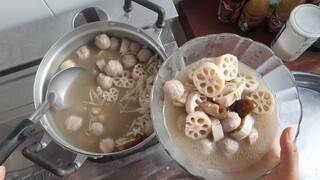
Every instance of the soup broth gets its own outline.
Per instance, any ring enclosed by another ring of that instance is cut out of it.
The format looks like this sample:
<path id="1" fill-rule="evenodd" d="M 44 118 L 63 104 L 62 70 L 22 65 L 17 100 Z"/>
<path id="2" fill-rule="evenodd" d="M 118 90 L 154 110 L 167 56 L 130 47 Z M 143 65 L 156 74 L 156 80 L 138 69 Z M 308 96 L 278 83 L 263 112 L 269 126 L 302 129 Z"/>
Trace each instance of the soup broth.
<path id="1" fill-rule="evenodd" d="M 200 140 L 194 140 L 187 137 L 184 130 L 178 128 L 177 122 L 179 115 L 185 113 L 185 107 L 175 107 L 170 99 L 165 97 L 165 104 L 164 108 L 165 116 L 165 123 L 171 139 L 183 155 L 194 162 L 200 167 L 204 169 L 220 169 L 226 171 L 240 170 L 252 164 L 260 159 L 264 155 L 267 153 L 273 141 L 277 134 L 278 128 L 278 120 L 277 107 L 275 107 L 272 113 L 260 115 L 254 113 L 250 113 L 254 119 L 254 126 L 258 132 L 259 135 L 257 141 L 253 144 L 249 144 L 243 140 L 238 141 L 239 145 L 239 149 L 231 158 L 227 158 L 224 153 L 221 140 L 213 144 L 213 152 L 208 154 L 208 153 L 203 152 L 203 147 Z M 253 76 L 258 80 L 260 89 L 271 91 L 264 83 L 260 75 L 253 71 L 254 70 L 239 62 L 239 71 Z M 183 84 L 192 82 L 188 77 L 188 70 L 194 65 L 192 64 L 179 74 L 176 79 L 181 81 Z M 228 134 L 227 137 L 231 138 Z"/>
<path id="2" fill-rule="evenodd" d="M 116 87 L 113 81 L 112 87 L 108 89 L 101 89 L 96 80 L 100 73 L 105 73 L 97 65 L 97 61 L 104 59 L 105 65 L 111 60 L 118 60 L 122 65 L 121 58 L 125 53 L 119 53 L 119 48 L 111 50 L 109 49 L 102 50 L 95 46 L 95 42 L 91 42 L 85 45 L 89 50 L 90 54 L 85 60 L 81 59 L 76 53 L 71 54 L 65 61 L 72 60 L 74 66 L 83 67 L 91 70 L 93 76 L 87 77 L 82 77 L 72 84 L 68 92 L 67 101 L 69 108 L 62 110 L 54 108 L 50 108 L 50 116 L 54 119 L 54 123 L 63 138 L 64 138 L 72 145 L 86 151 L 98 153 L 105 153 L 101 147 L 102 140 L 107 138 L 110 143 L 106 147 L 112 146 L 112 152 L 120 151 L 131 147 L 139 143 L 149 136 L 153 132 L 153 128 L 147 125 L 151 120 L 149 112 L 149 107 L 140 107 L 138 96 L 136 94 L 146 89 L 146 84 L 145 79 L 141 82 L 137 80 L 134 87 L 128 88 Z M 101 102 L 102 95 L 112 88 L 117 90 L 118 96 L 115 102 L 109 102 L 105 99 Z M 73 124 L 69 125 L 72 130 L 68 129 L 67 119 L 72 117 L 74 121 L 70 120 Z M 75 128 L 76 125 L 79 119 L 82 119 L 80 128 Z M 124 68 L 122 69 L 131 73 L 134 67 Z M 96 127 L 99 132 L 93 132 L 95 122 L 100 123 Z M 154 75 L 146 73 L 146 77 L 151 77 Z M 135 53 L 127 52 L 130 54 L 136 55 Z M 145 129 L 146 125 L 150 129 Z"/>

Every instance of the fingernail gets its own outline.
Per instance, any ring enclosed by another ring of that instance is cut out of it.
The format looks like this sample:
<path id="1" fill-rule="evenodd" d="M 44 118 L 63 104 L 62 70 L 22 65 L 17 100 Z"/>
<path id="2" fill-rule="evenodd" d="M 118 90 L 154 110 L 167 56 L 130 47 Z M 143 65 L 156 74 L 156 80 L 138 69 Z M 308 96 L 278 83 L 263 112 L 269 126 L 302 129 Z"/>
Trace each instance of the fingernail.
<path id="1" fill-rule="evenodd" d="M 288 132 L 287 137 L 289 141 L 289 142 L 293 142 L 294 140 L 294 136 L 293 129 L 291 128 L 289 128 Z"/>

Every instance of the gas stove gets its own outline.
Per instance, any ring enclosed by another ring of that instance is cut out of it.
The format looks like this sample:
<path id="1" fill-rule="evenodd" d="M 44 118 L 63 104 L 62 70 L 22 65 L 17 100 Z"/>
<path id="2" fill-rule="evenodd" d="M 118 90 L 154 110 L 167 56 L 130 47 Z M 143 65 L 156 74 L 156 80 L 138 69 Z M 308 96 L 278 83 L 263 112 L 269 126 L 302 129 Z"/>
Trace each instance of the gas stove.
<path id="1" fill-rule="evenodd" d="M 98 16 L 100 20 L 107 20 L 118 21 L 124 13 L 122 9 L 123 5 L 123 1 L 113 0 L 94 1 L 86 4 L 79 8 L 56 14 L 53 11 L 53 16 L 47 17 L 6 29 L 0 29 L 0 135 L 1 142 L 8 134 L 22 119 L 27 118 L 35 111 L 33 101 L 33 87 L 35 75 L 39 64 L 42 58 L 55 41 L 74 28 L 82 25 L 86 20 L 90 19 L 90 13 L 94 9 L 94 14 Z M 158 141 L 156 137 L 145 146 L 130 155 L 123 157 L 112 157 L 101 160 L 93 160 L 88 159 L 80 168 L 77 172 L 69 177 L 57 177 L 25 158 L 21 152 L 23 148 L 41 139 L 44 133 L 38 122 L 36 128 L 36 132 L 20 146 L 15 151 L 4 164 L 7 170 L 6 179 L 85 179 L 149 179 L 194 178 L 174 161 L 166 152 Z M 178 16 L 175 8 L 171 0 L 153 0 L 153 2 L 163 7 L 166 12 L 165 20 L 166 24 L 160 38 L 167 56 L 171 55 L 178 47 L 174 37 L 178 21 Z M 157 17 L 155 13 L 137 4 L 133 3 L 133 11 L 128 23 L 141 28 L 147 27 L 154 23 Z M 61 165 L 72 161 L 76 155 L 63 149 L 55 143 L 50 143 L 47 149 L 42 153 L 51 160 Z"/>

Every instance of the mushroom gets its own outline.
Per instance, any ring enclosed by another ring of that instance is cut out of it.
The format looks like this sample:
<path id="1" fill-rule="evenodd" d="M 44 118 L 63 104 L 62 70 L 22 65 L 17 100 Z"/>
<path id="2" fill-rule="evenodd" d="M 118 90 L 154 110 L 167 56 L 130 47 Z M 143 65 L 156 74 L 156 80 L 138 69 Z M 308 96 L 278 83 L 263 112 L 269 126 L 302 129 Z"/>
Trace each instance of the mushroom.
<path id="1" fill-rule="evenodd" d="M 108 137 L 103 139 L 102 139 L 99 144 L 99 149 L 100 147 L 101 152 L 105 153 L 109 153 L 113 151 L 114 149 L 115 144 L 113 139 Z"/>
<path id="2" fill-rule="evenodd" d="M 95 44 L 98 48 L 103 49 L 107 49 L 109 48 L 111 44 L 110 39 L 106 34 L 103 33 L 98 35 L 95 38 Z"/>
<path id="3" fill-rule="evenodd" d="M 272 94 L 268 91 L 262 90 L 257 89 L 259 90 L 255 90 L 248 98 L 248 99 L 253 100 L 256 106 L 253 111 L 254 112 L 257 114 L 265 114 L 270 113 L 273 111 L 274 107 L 274 98 Z"/>
<path id="4" fill-rule="evenodd" d="M 214 62 L 222 71 L 225 77 L 225 80 L 228 81 L 232 80 L 233 79 L 237 76 L 238 72 L 238 60 L 236 56 L 229 54 L 224 54 L 224 55 L 217 57 Z"/>
<path id="5" fill-rule="evenodd" d="M 151 120 L 149 120 L 145 122 L 144 127 L 144 132 L 143 133 L 145 137 L 149 137 L 154 131 L 153 125 Z"/>
<path id="6" fill-rule="evenodd" d="M 115 88 L 109 88 L 109 89 L 103 92 L 103 98 L 105 98 L 107 102 L 113 103 L 117 101 L 119 94 L 119 90 L 118 90 Z"/>
<path id="7" fill-rule="evenodd" d="M 77 65 L 70 59 L 64 61 L 60 64 L 59 69 L 61 70 L 66 69 L 71 67 L 75 67 Z"/>
<path id="8" fill-rule="evenodd" d="M 138 52 L 137 56 L 137 60 L 138 58 L 139 62 L 145 63 L 149 61 L 148 60 L 152 57 L 153 53 L 147 48 L 143 48 Z"/>
<path id="9" fill-rule="evenodd" d="M 186 112 L 189 113 L 197 111 L 201 110 L 200 109 L 199 104 L 203 102 L 207 101 L 207 97 L 203 95 L 197 91 L 193 91 L 188 94 L 187 99 L 185 104 Z"/>
<path id="10" fill-rule="evenodd" d="M 132 76 L 130 72 L 128 71 L 124 71 L 116 77 L 114 79 L 114 85 L 118 87 L 125 88 L 130 88 L 134 87 L 135 83 L 135 80 L 132 79 Z"/>
<path id="11" fill-rule="evenodd" d="M 118 49 L 120 43 L 119 39 L 115 38 L 116 37 L 111 37 L 110 40 L 111 44 L 109 49 L 114 51 Z"/>
<path id="12" fill-rule="evenodd" d="M 220 119 L 225 119 L 227 117 L 228 113 L 225 107 L 221 106 L 220 106 L 217 104 L 212 102 L 206 101 L 201 103 L 200 102 L 200 107 L 203 111 L 212 116 L 216 118 L 222 120 Z"/>
<path id="13" fill-rule="evenodd" d="M 114 81 L 112 77 L 104 75 L 105 74 L 100 73 L 97 78 L 97 83 L 101 88 L 105 90 L 110 88 L 112 85 L 113 81 Z"/>
<path id="14" fill-rule="evenodd" d="M 100 122 L 93 122 L 89 128 L 88 130 L 90 134 L 97 136 L 101 136 L 104 132 L 104 127 L 102 123 Z"/>
<path id="15" fill-rule="evenodd" d="M 96 64 L 100 71 L 100 72 L 104 72 L 105 62 L 105 60 L 104 59 L 100 59 L 96 61 Z"/>
<path id="16" fill-rule="evenodd" d="M 84 60 L 89 58 L 90 54 L 90 50 L 89 49 L 87 46 L 82 46 L 76 50 L 76 53 L 80 60 Z"/>
<path id="17" fill-rule="evenodd" d="M 239 117 L 242 119 L 244 118 L 254 110 L 255 106 L 254 102 L 251 100 L 245 99 L 241 99 L 236 101 L 229 107 L 230 111 L 234 111 L 234 112 L 238 113 Z"/>
<path id="18" fill-rule="evenodd" d="M 136 64 L 133 69 L 132 72 L 132 78 L 135 80 L 141 79 L 139 78 L 143 76 L 147 73 L 146 70 L 146 65 L 144 64 Z"/>
<path id="19" fill-rule="evenodd" d="M 129 46 L 129 51 L 134 53 L 138 53 L 141 49 L 141 45 L 139 43 L 132 41 Z"/>
<path id="20" fill-rule="evenodd" d="M 130 41 L 128 39 L 124 38 L 122 38 L 120 49 L 120 51 L 118 52 L 123 53 L 127 53 L 129 50 Z"/>
<path id="21" fill-rule="evenodd" d="M 224 76 L 220 70 L 214 63 L 208 62 L 203 62 L 200 67 L 195 70 L 193 74 L 193 82 L 198 91 L 208 97 L 213 97 L 221 93 L 225 85 L 225 83 Z"/>
<path id="22" fill-rule="evenodd" d="M 228 112 L 228 115 L 226 119 L 221 120 L 222 127 L 224 132 L 230 132 L 236 129 L 240 126 L 241 122 L 241 118 L 239 117 L 237 113 L 233 112 Z"/>
<path id="23" fill-rule="evenodd" d="M 186 123 L 185 132 L 186 136 L 194 140 L 197 140 L 205 138 L 211 131 L 211 122 L 209 118 L 204 112 L 200 111 L 196 111 L 196 112 L 189 113 L 186 118 Z"/>
<path id="24" fill-rule="evenodd" d="M 184 92 L 184 87 L 182 83 L 178 80 L 168 80 L 170 81 L 166 81 L 163 87 L 163 90 L 165 94 L 173 100 L 177 100 L 183 96 Z"/>
<path id="25" fill-rule="evenodd" d="M 180 107 L 184 107 L 186 103 L 189 92 L 188 91 L 184 91 L 183 95 L 178 99 L 174 99 L 172 102 L 174 106 Z"/>
<path id="26" fill-rule="evenodd" d="M 259 136 L 257 129 L 253 127 L 251 131 L 247 137 L 246 136 L 245 141 L 251 145 L 255 143 L 257 140 Z"/>
<path id="27" fill-rule="evenodd" d="M 239 149 L 239 143 L 236 141 L 230 138 L 227 137 L 222 140 L 222 149 L 224 153 L 224 155 L 228 158 L 234 157 L 233 156 Z"/>
<path id="28" fill-rule="evenodd" d="M 230 136 L 238 140 L 241 140 L 247 137 L 251 131 L 253 126 L 254 122 L 253 118 L 249 115 L 250 116 L 246 116 L 243 120 L 242 118 L 241 123 L 238 127 L 238 128 L 231 132 Z"/>
<path id="29" fill-rule="evenodd" d="M 69 116 L 68 116 L 65 121 L 65 125 L 67 130 L 71 132 L 72 131 L 76 131 L 80 129 L 83 123 L 83 118 L 79 116 L 73 115 Z"/>
<path id="30" fill-rule="evenodd" d="M 106 64 L 104 68 L 105 73 L 110 76 L 113 77 L 114 77 L 122 73 L 123 72 L 123 68 L 121 64 L 118 60 L 109 60 Z"/>
<path id="31" fill-rule="evenodd" d="M 131 68 L 133 67 L 137 64 L 137 60 L 134 55 L 130 54 L 125 54 L 127 55 L 123 55 L 121 59 L 124 67 L 127 68 Z"/>

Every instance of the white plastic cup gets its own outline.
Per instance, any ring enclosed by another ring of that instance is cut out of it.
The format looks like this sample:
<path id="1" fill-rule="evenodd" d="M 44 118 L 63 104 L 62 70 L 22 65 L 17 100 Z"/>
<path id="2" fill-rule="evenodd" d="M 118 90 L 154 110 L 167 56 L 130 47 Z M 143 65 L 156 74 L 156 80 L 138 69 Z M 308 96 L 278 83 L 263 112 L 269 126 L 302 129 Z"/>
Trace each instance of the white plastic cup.
<path id="1" fill-rule="evenodd" d="M 284 61 L 292 61 L 296 59 L 317 40 L 320 36 L 320 7 L 315 5 L 309 4 L 298 5 L 290 14 L 289 19 L 279 32 L 272 42 L 271 44 L 271 48 L 278 57 Z"/>

